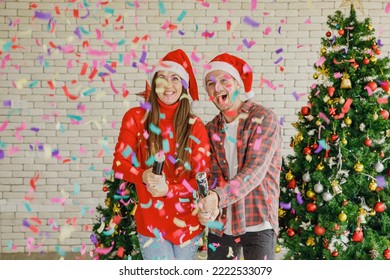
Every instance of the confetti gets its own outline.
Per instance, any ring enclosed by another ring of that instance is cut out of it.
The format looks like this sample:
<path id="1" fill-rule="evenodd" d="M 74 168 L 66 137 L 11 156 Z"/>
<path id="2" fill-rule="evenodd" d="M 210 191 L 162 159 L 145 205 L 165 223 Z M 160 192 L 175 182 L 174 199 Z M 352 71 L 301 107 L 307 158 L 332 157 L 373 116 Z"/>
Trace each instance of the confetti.
<path id="1" fill-rule="evenodd" d="M 252 27 L 256 28 L 260 26 L 260 23 L 247 16 L 244 16 L 243 21 L 246 24 Z"/>
<path id="2" fill-rule="evenodd" d="M 390 3 L 389 1 L 386 5 L 385 9 L 385 13 L 388 13 L 386 14 L 390 13 Z"/>
<path id="3" fill-rule="evenodd" d="M 187 12 L 186 10 L 183 10 L 180 14 L 177 19 L 178 22 L 181 22 L 185 16 L 186 16 Z"/>

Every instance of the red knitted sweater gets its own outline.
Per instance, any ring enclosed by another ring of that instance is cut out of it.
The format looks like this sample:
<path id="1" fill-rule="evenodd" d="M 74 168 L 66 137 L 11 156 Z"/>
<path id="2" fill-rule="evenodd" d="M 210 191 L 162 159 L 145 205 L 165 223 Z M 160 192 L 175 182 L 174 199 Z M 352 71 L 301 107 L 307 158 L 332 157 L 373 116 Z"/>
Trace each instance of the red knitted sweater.
<path id="1" fill-rule="evenodd" d="M 166 158 L 163 171 L 165 174 L 169 189 L 167 196 L 155 198 L 150 195 L 142 181 L 142 174 L 144 170 L 150 168 L 148 159 L 146 154 L 147 144 L 143 121 L 146 111 L 140 107 L 130 109 L 124 116 L 114 154 L 113 169 L 117 178 L 122 178 L 127 181 L 135 183 L 139 202 L 135 215 L 137 230 L 140 234 L 150 237 L 163 238 L 175 244 L 181 244 L 194 237 L 203 231 L 203 226 L 199 223 L 195 209 L 196 207 L 194 200 L 196 196 L 197 187 L 195 177 L 197 172 L 208 170 L 210 166 L 209 153 L 209 141 L 205 126 L 198 117 L 194 120 L 188 149 L 191 153 L 189 172 L 177 171 L 174 165 L 176 137 L 173 127 L 174 115 L 179 103 L 169 106 L 159 102 L 161 115 L 160 124 L 161 133 L 164 140 L 163 148 Z"/>

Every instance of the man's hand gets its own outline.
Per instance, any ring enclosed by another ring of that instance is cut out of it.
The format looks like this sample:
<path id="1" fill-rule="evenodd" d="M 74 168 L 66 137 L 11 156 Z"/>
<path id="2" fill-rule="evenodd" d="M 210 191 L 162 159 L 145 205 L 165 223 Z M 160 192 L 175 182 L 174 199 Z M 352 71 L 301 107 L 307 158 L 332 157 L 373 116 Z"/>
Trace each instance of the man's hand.
<path id="1" fill-rule="evenodd" d="M 200 209 L 198 213 L 198 217 L 199 221 L 202 225 L 206 225 L 208 221 L 214 221 L 217 217 L 219 215 L 218 200 L 218 196 L 216 192 L 212 191 L 210 191 L 208 195 L 204 198 L 200 198 L 198 203 Z"/>
<path id="2" fill-rule="evenodd" d="M 147 186 L 147 190 L 150 192 L 153 197 L 165 197 L 168 191 L 168 185 L 165 180 L 165 175 L 157 175 L 153 173 L 152 172 L 152 168 L 149 168 L 143 172 L 142 177 L 143 181 L 146 185 Z"/>

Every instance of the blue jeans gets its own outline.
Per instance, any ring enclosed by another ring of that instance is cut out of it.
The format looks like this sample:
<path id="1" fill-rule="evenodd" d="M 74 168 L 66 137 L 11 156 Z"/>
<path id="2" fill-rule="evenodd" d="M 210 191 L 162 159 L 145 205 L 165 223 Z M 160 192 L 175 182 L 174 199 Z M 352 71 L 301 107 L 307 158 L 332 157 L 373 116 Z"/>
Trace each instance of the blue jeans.
<path id="1" fill-rule="evenodd" d="M 239 236 L 239 238 L 224 234 L 220 237 L 211 233 L 208 234 L 208 260 L 227 260 L 238 259 L 241 247 L 243 248 L 243 256 L 245 260 L 275 260 L 276 233 L 271 229 L 267 229 L 267 230 L 255 232 L 248 232 Z M 218 244 L 218 246 L 211 246 L 214 244 Z"/>
<path id="2" fill-rule="evenodd" d="M 196 255 L 199 243 L 199 239 L 202 237 L 202 233 L 198 235 L 189 241 L 181 245 L 176 245 L 168 241 L 161 238 L 155 238 L 144 236 L 138 233 L 138 237 L 140 245 L 142 255 L 144 260 L 194 260 Z"/>

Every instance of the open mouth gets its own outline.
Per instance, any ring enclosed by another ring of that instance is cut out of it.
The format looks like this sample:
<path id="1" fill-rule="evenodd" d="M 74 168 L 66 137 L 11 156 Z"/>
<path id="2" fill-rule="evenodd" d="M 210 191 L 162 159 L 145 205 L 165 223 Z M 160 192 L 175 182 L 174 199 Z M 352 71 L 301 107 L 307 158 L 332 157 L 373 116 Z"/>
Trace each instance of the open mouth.
<path id="1" fill-rule="evenodd" d="M 225 103 L 227 99 L 228 95 L 226 94 L 220 94 L 222 95 L 218 95 L 216 98 L 219 103 Z"/>

